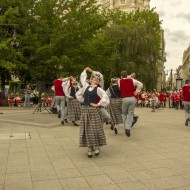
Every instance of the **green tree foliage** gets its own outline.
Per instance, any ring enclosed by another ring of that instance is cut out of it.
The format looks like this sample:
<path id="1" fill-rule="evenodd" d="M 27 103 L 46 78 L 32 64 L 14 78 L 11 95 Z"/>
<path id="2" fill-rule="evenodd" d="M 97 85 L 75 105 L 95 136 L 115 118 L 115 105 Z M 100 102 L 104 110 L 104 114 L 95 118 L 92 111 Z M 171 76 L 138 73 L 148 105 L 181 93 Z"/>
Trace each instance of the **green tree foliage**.
<path id="1" fill-rule="evenodd" d="M 145 87 L 150 90 L 150 89 L 155 88 L 156 84 L 157 72 L 156 59 L 160 59 L 160 23 L 158 16 L 154 11 L 154 9 L 150 10 L 146 10 L 142 11 L 138 10 L 134 12 L 128 14 L 118 11 L 119 10 L 108 12 L 106 16 L 107 16 L 110 24 L 109 24 L 108 28 L 104 30 L 105 35 L 112 45 L 109 60 L 107 65 L 107 69 L 112 76 L 120 76 L 120 71 L 124 69 L 128 71 L 129 74 L 133 72 L 137 72 L 137 77 L 145 83 Z"/>
<path id="2" fill-rule="evenodd" d="M 160 56 L 160 22 L 157 15 L 154 10 L 137 11 L 127 14 L 118 10 L 100 11 L 99 7 L 95 5 L 96 0 L 74 0 L 70 1 L 62 0 L 28 0 L 24 1 L 20 0 L 3 0 L 3 12 L 0 12 L 0 23 L 16 24 L 17 38 L 20 44 L 18 48 L 11 47 L 9 44 L 15 27 L 1 26 L 0 33 L 3 37 L 0 41 L 0 46 L 1 50 L 0 57 L 0 66 L 9 71 L 13 71 L 20 76 L 23 81 L 40 80 L 52 82 L 52 81 L 60 71 L 66 76 L 71 75 L 79 75 L 86 65 L 92 67 L 92 69 L 101 71 L 104 75 L 108 86 L 111 77 L 120 75 L 121 70 L 126 69 L 129 73 L 136 72 L 138 78 L 144 82 L 147 89 L 152 89 L 156 80 L 156 67 L 155 62 Z"/>
<path id="3" fill-rule="evenodd" d="M 18 42 L 20 38 L 20 37 L 23 33 L 25 24 L 26 24 L 26 18 L 27 14 L 26 13 L 28 0 L 24 1 L 20 0 L 14 1 L 15 0 L 10 0 L 8 1 L 1 1 L 0 8 L 0 66 L 1 84 L 1 88 L 4 89 L 5 83 L 5 81 L 10 79 L 10 74 L 18 75 L 20 70 L 21 70 L 28 67 L 24 63 L 24 58 L 19 46 Z"/>

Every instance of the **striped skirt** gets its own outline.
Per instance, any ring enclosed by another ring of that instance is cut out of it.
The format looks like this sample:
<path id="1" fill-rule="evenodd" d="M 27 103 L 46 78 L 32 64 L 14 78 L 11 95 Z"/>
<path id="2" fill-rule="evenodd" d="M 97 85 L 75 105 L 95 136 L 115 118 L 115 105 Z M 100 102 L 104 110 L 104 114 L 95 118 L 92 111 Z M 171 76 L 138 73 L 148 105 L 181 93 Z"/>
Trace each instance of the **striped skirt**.
<path id="1" fill-rule="evenodd" d="M 67 116 L 68 114 L 67 119 L 70 121 L 76 121 L 80 120 L 81 114 L 81 106 L 80 102 L 76 99 L 70 99 L 68 100 L 67 111 L 68 112 Z"/>
<path id="2" fill-rule="evenodd" d="M 123 123 L 122 118 L 122 99 L 120 98 L 112 98 L 110 99 L 110 103 L 106 108 L 106 109 L 110 115 L 112 119 L 113 124 L 116 125 L 114 124 L 119 124 Z"/>
<path id="3" fill-rule="evenodd" d="M 82 147 L 93 147 L 106 145 L 106 140 L 103 128 L 103 123 L 101 117 L 100 109 L 99 108 L 86 106 L 82 106 L 81 109 L 80 128 L 80 139 L 79 146 Z"/>

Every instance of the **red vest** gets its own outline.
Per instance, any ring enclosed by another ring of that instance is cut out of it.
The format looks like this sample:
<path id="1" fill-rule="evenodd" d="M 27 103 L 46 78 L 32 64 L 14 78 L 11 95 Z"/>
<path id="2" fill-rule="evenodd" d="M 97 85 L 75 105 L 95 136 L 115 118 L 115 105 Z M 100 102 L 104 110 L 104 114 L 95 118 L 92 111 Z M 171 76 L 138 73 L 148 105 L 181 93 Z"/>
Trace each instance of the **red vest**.
<path id="1" fill-rule="evenodd" d="M 130 78 L 126 78 L 128 79 L 121 79 L 120 82 L 120 88 L 121 96 L 122 98 L 127 97 L 135 97 L 134 93 L 136 90 L 132 79 Z"/>
<path id="2" fill-rule="evenodd" d="M 185 101 L 190 102 L 190 86 L 185 86 L 187 85 L 183 86 L 182 90 L 183 92 L 183 101 Z"/>
<path id="3" fill-rule="evenodd" d="M 63 90 L 62 84 L 62 80 L 55 80 L 54 82 L 55 92 L 55 96 L 65 96 L 65 94 Z"/>

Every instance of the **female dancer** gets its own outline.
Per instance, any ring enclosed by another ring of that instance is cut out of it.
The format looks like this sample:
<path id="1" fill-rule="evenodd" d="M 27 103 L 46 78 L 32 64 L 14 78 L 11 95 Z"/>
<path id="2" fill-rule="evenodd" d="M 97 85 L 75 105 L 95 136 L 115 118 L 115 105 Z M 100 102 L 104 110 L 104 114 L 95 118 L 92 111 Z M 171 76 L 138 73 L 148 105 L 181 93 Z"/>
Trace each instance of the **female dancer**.
<path id="1" fill-rule="evenodd" d="M 102 116 L 101 115 L 100 108 L 101 106 L 106 107 L 109 103 L 109 98 L 104 90 L 97 86 L 100 82 L 100 78 L 97 76 L 92 76 L 90 79 L 90 84 L 86 83 L 76 94 L 76 98 L 82 103 L 81 111 L 80 126 L 80 147 L 88 147 L 88 157 L 91 158 L 92 156 L 92 151 L 95 150 L 95 156 L 98 156 L 100 153 L 100 146 L 106 145 L 106 140 L 103 128 Z M 101 100 L 99 102 L 99 98 L 100 96 Z"/>
<path id="2" fill-rule="evenodd" d="M 122 120 L 122 99 L 120 97 L 120 90 L 118 84 L 119 78 L 114 77 L 114 78 L 111 79 L 111 84 L 109 88 L 108 88 L 106 92 L 107 94 L 110 98 L 110 103 L 107 108 L 107 109 L 112 119 L 113 125 L 111 127 L 112 131 L 113 129 L 116 135 L 118 132 L 117 126 L 116 125 L 123 123 Z"/>
<path id="3" fill-rule="evenodd" d="M 68 103 L 67 108 L 68 114 L 67 118 L 68 120 L 73 122 L 74 126 L 78 126 L 80 125 L 76 122 L 80 120 L 81 112 L 81 106 L 80 102 L 76 99 L 76 93 L 79 89 L 80 87 L 77 82 L 75 77 L 74 76 L 70 82 L 70 87 L 68 89 L 68 95 L 69 93 L 68 99 Z"/>

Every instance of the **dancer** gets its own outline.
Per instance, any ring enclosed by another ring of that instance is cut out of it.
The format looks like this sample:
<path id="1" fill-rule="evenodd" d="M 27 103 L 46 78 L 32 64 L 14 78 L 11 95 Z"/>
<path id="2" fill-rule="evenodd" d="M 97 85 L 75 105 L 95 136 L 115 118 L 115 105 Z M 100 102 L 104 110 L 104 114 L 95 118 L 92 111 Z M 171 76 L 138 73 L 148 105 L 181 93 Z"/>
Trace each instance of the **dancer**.
<path id="1" fill-rule="evenodd" d="M 85 87 L 86 83 L 90 84 L 89 83 L 88 81 L 87 83 L 87 71 L 88 71 L 92 73 L 91 76 L 92 77 L 97 77 L 101 80 L 100 81 L 98 85 L 98 87 L 99 87 L 103 89 L 104 87 L 104 80 L 103 76 L 100 72 L 96 71 L 93 71 L 90 67 L 86 67 L 82 73 L 81 73 L 80 77 L 80 81 L 83 87 L 84 85 Z M 110 114 L 106 111 L 105 107 L 101 107 L 100 110 L 102 115 L 103 121 L 109 124 L 113 125 L 113 124 Z M 100 98 L 99 96 L 99 100 L 100 102 Z"/>
<path id="2" fill-rule="evenodd" d="M 131 127 L 133 127 L 137 122 L 139 117 L 136 115 L 134 114 L 136 113 L 134 113 L 132 125 Z M 130 78 L 135 79 L 136 77 L 136 73 L 133 73 L 127 77 Z M 135 94 L 135 97 L 138 103 L 138 101 L 139 95 L 137 94 L 139 93 Z"/>
<path id="3" fill-rule="evenodd" d="M 67 86 L 68 91 L 66 95 L 68 98 L 68 102 L 67 106 L 68 116 L 67 118 L 68 120 L 73 122 L 74 126 L 78 126 L 80 125 L 76 122 L 80 120 L 81 112 L 81 106 L 80 102 L 76 99 L 76 93 L 80 88 L 80 87 L 76 79 L 76 77 L 72 77 L 71 80 L 68 81 L 68 88 Z"/>
<path id="4" fill-rule="evenodd" d="M 103 128 L 102 116 L 101 115 L 100 108 L 101 106 L 106 107 L 109 103 L 109 98 L 104 90 L 97 86 L 100 84 L 100 77 L 96 76 L 91 76 L 90 80 L 90 84 L 86 83 L 76 94 L 76 98 L 82 103 L 81 111 L 80 126 L 80 147 L 88 147 L 88 157 L 92 159 L 92 151 L 95 150 L 95 156 L 98 156 L 100 153 L 100 146 L 106 145 L 106 140 Z M 99 98 L 100 96 L 101 100 L 99 102 Z"/>
<path id="5" fill-rule="evenodd" d="M 63 81 L 63 78 L 61 74 L 60 76 L 59 74 L 58 79 L 57 78 L 54 82 L 55 99 L 55 100 L 57 108 L 58 118 L 61 118 L 61 124 L 64 125 L 65 117 L 65 103 L 66 99 L 64 90 L 62 85 Z"/>
<path id="6" fill-rule="evenodd" d="M 111 126 L 111 130 L 115 130 L 114 131 L 116 135 L 118 132 L 118 125 L 122 123 L 122 115 L 121 117 L 122 111 L 122 100 L 120 96 L 120 90 L 118 84 L 119 78 L 114 77 L 114 78 L 111 79 L 111 83 L 109 88 L 108 88 L 106 92 L 107 94 L 110 98 L 110 103 L 107 107 L 106 109 L 107 109 L 112 119 L 113 125 Z"/>
<path id="7" fill-rule="evenodd" d="M 188 126 L 188 121 L 190 121 L 190 81 L 188 78 L 185 82 L 185 84 L 182 89 L 183 97 L 183 101 L 185 112 L 185 117 L 186 121 L 185 122 L 185 126 Z"/>
<path id="8" fill-rule="evenodd" d="M 121 94 L 122 102 L 122 117 L 125 129 L 125 133 L 129 138 L 130 136 L 130 132 L 132 125 L 134 115 L 134 111 L 136 102 L 135 94 L 137 94 L 142 89 L 143 85 L 142 83 L 132 78 L 128 78 L 127 75 L 127 71 L 122 71 L 121 74 L 121 78 L 119 81 L 119 85 Z"/>

